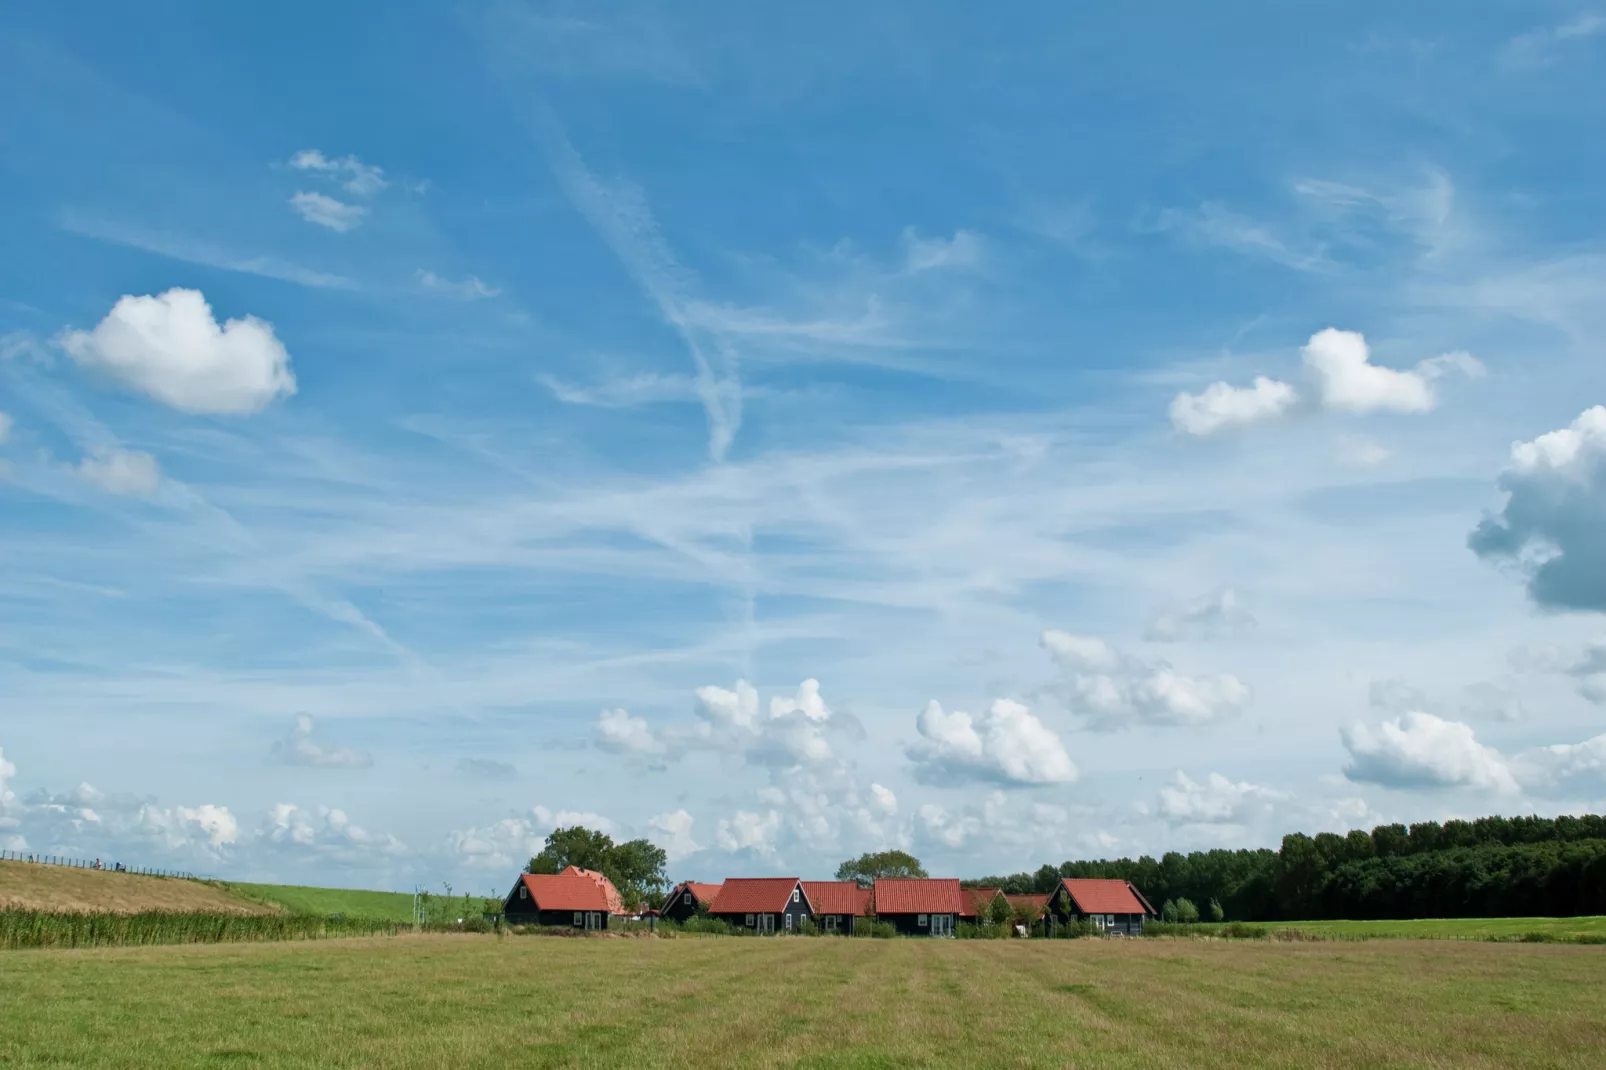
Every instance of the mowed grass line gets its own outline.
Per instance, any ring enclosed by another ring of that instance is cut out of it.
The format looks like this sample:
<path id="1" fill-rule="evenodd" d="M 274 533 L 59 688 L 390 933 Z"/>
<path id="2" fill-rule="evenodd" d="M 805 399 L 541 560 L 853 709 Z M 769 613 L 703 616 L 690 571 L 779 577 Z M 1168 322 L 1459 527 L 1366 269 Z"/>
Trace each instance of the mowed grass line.
<path id="1" fill-rule="evenodd" d="M 406 893 L 281 885 L 226 882 L 220 886 L 239 898 L 299 914 L 332 915 L 404 922 L 413 921 L 413 895 Z"/>
<path id="2" fill-rule="evenodd" d="M 1599 1067 L 1606 1047 L 1606 948 L 1434 941 L 1304 943 L 1171 940 L 956 941 L 809 939 L 577 939 L 441 935 L 270 945 L 10 952 L 0 957 L 0 1066 L 427 1067 L 494 1064 L 541 1067 L 1149 1067 Z"/>
<path id="3" fill-rule="evenodd" d="M 1516 940 L 1531 934 L 1540 934 L 1560 940 L 1582 937 L 1606 938 L 1606 917 L 1469 918 L 1389 920 L 1330 920 L 1251 923 L 1254 927 L 1272 930 L 1295 930 L 1321 936 L 1360 939 L 1382 938 L 1487 940 L 1510 939 Z M 1196 926 L 1201 934 L 1208 935 L 1222 926 L 1207 923 Z"/>

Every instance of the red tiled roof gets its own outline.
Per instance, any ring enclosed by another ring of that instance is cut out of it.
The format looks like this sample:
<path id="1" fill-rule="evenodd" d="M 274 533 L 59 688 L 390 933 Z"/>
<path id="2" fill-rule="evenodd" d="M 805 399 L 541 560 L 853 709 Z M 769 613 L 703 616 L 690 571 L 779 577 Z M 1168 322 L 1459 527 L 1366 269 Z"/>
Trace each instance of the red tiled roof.
<path id="1" fill-rule="evenodd" d="M 1089 914 L 1144 914 L 1149 913 L 1127 882 L 1119 879 L 1074 879 L 1064 878 L 1061 883 L 1081 912 Z"/>
<path id="2" fill-rule="evenodd" d="M 968 917 L 980 917 L 988 912 L 994 899 L 1001 893 L 1001 889 L 995 888 L 973 888 L 962 889 L 964 898 L 964 909 L 961 916 Z"/>
<path id="3" fill-rule="evenodd" d="M 961 891 L 958 879 L 877 879 L 874 888 L 874 908 L 877 914 L 945 913 L 960 914 L 964 912 L 966 901 Z"/>
<path id="4" fill-rule="evenodd" d="M 814 913 L 823 914 L 866 916 L 870 910 L 871 890 L 862 888 L 854 881 L 816 882 L 803 882 L 802 886 Z"/>
<path id="5" fill-rule="evenodd" d="M 571 865 L 560 872 L 561 876 L 581 876 L 591 879 L 602 890 L 607 901 L 607 910 L 613 914 L 626 914 L 630 912 L 626 907 L 620 894 L 609 878 L 602 873 Z"/>
<path id="6" fill-rule="evenodd" d="M 722 884 L 687 881 L 682 886 L 682 890 L 688 890 L 692 891 L 697 901 L 705 905 L 713 902 L 722 888 Z"/>
<path id="7" fill-rule="evenodd" d="M 1047 902 L 1050 896 L 1046 894 L 1020 894 L 1016 895 L 1006 895 L 1006 899 L 1014 910 L 1023 908 L 1032 916 L 1039 916 L 1045 912 Z"/>
<path id="8" fill-rule="evenodd" d="M 538 910 L 605 912 L 610 910 L 605 892 L 597 883 L 586 877 L 568 873 L 556 875 L 544 874 L 522 874 L 520 880 L 529 891 L 530 902 Z"/>
<path id="9" fill-rule="evenodd" d="M 712 914 L 779 913 L 785 910 L 793 890 L 801 883 L 797 877 L 778 878 L 731 878 L 726 880 L 709 908 Z"/>

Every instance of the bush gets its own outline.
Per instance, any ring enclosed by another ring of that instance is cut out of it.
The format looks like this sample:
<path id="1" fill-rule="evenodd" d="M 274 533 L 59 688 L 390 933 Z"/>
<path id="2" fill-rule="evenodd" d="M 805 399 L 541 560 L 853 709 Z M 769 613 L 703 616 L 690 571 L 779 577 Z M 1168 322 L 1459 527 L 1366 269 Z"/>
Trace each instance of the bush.
<path id="1" fill-rule="evenodd" d="M 891 922 L 879 921 L 872 919 L 859 919 L 854 928 L 853 936 L 863 938 L 877 938 L 884 939 L 898 936 L 896 928 Z"/>
<path id="2" fill-rule="evenodd" d="M 1224 922 L 1225 914 L 1220 902 L 1216 898 L 1212 898 L 1209 903 L 1209 917 L 1211 922 L 1216 923 Z"/>
<path id="3" fill-rule="evenodd" d="M 1264 939 L 1268 937 L 1269 931 L 1267 927 L 1262 925 L 1252 925 L 1240 922 L 1233 922 L 1225 925 L 1220 929 L 1218 934 L 1224 938 L 1233 939 Z"/>
<path id="4" fill-rule="evenodd" d="M 689 918 L 679 926 L 680 931 L 687 933 L 698 933 L 712 935 L 743 935 L 751 932 L 744 928 L 732 925 L 722 919 L 704 916 L 694 916 Z"/>
<path id="5" fill-rule="evenodd" d="M 1180 898 L 1175 901 L 1176 920 L 1184 924 L 1192 924 L 1199 921 L 1200 915 L 1198 908 L 1190 899 Z"/>
<path id="6" fill-rule="evenodd" d="M 1167 899 L 1162 906 L 1160 914 L 1161 922 L 1169 924 L 1175 924 L 1178 920 L 1177 903 L 1171 899 Z"/>

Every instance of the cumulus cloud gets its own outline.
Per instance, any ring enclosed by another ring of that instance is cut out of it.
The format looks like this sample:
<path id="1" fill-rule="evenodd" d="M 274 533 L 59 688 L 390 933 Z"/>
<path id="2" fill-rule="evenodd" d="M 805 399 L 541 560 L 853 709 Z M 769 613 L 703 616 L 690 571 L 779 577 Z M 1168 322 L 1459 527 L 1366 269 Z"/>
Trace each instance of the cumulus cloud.
<path id="1" fill-rule="evenodd" d="M 670 812 L 656 815 L 650 819 L 649 824 L 658 834 L 655 838 L 666 854 L 671 863 L 702 850 L 701 846 L 692 837 L 693 816 L 683 808 Z"/>
<path id="2" fill-rule="evenodd" d="M 289 159 L 288 164 L 294 170 L 321 174 L 340 180 L 344 189 L 357 196 L 369 196 L 389 186 L 381 168 L 366 164 L 353 155 L 337 158 L 330 158 L 317 149 L 306 149 L 298 152 Z"/>
<path id="3" fill-rule="evenodd" d="M 781 825 L 780 814 L 773 810 L 764 813 L 737 811 L 730 819 L 721 819 L 718 824 L 717 841 L 721 849 L 729 853 L 750 852 L 763 857 L 774 856 Z"/>
<path id="4" fill-rule="evenodd" d="M 1525 789 L 1537 794 L 1550 795 L 1583 792 L 1598 798 L 1600 793 L 1606 792 L 1606 733 L 1579 743 L 1545 746 L 1523 752 L 1512 760 L 1513 771 Z"/>
<path id="5" fill-rule="evenodd" d="M 1175 775 L 1172 784 L 1160 790 L 1157 808 L 1159 814 L 1172 824 L 1236 824 L 1263 813 L 1273 804 L 1288 797 L 1283 793 L 1247 782 L 1234 782 L 1219 773 L 1211 773 L 1203 784 L 1193 780 L 1180 770 Z"/>
<path id="6" fill-rule="evenodd" d="M 338 768 L 367 768 L 373 764 L 371 755 L 366 752 L 348 748 L 326 747 L 312 740 L 314 728 L 313 719 L 306 715 L 298 715 L 288 737 L 273 744 L 272 751 L 282 761 L 288 764 L 315 767 Z"/>
<path id="7" fill-rule="evenodd" d="M 1310 384 L 1309 403 L 1320 410 L 1355 414 L 1386 413 L 1418 414 L 1432 411 L 1438 402 L 1434 382 L 1452 371 L 1474 376 L 1483 375 L 1483 365 L 1467 353 L 1455 352 L 1424 360 L 1408 371 L 1372 364 L 1370 349 L 1362 333 L 1328 328 L 1314 334 L 1302 349 L 1302 367 Z M 1261 376 L 1247 389 L 1217 381 L 1200 394 L 1181 393 L 1171 402 L 1170 415 L 1176 429 L 1187 434 L 1201 436 L 1274 419 L 1292 412 L 1301 402 L 1301 394 L 1293 385 Z"/>
<path id="8" fill-rule="evenodd" d="M 1115 729 L 1136 724 L 1163 725 L 1204 725 L 1235 717 L 1252 699 L 1251 689 L 1234 675 L 1192 677 L 1179 674 L 1164 660 L 1139 658 L 1120 654 L 1101 639 L 1051 630 L 1044 632 L 1040 643 L 1066 675 L 1064 694 L 1073 711 L 1086 719 L 1090 728 Z"/>
<path id="9" fill-rule="evenodd" d="M 499 296 L 502 292 L 499 288 L 491 287 L 477 277 L 471 275 L 460 281 L 451 280 L 424 269 L 418 269 L 415 276 L 422 288 L 464 300 L 477 300 Z"/>
<path id="10" fill-rule="evenodd" d="M 343 234 L 359 226 L 370 210 L 365 206 L 349 204 L 320 193 L 307 191 L 296 191 L 288 201 L 293 210 L 305 221 Z"/>
<path id="11" fill-rule="evenodd" d="M 1352 757 L 1343 774 L 1352 781 L 1374 783 L 1387 787 L 1414 788 L 1465 787 L 1510 792 L 1517 791 L 1517 782 L 1501 753 L 1478 742 L 1471 726 L 1418 711 L 1405 713 L 1374 728 L 1360 722 L 1340 731 L 1342 742 Z"/>
<path id="12" fill-rule="evenodd" d="M 470 868 L 492 870 L 505 870 L 523 866 L 544 848 L 547 836 L 556 828 L 577 825 L 611 834 L 616 830 L 615 822 L 605 816 L 592 812 L 561 809 L 555 812 L 544 806 L 537 805 L 525 813 L 509 816 L 487 825 L 454 830 L 446 836 L 445 852 L 448 857 Z"/>
<path id="13" fill-rule="evenodd" d="M 270 807 L 258 831 L 257 844 L 270 850 L 286 853 L 303 862 L 316 860 L 339 865 L 359 865 L 385 859 L 398 859 L 410 855 L 410 849 L 393 835 L 371 833 L 351 821 L 343 810 L 322 805 L 309 809 L 289 803 L 280 803 Z"/>
<path id="14" fill-rule="evenodd" d="M 970 839 L 982 830 L 981 820 L 973 815 L 950 812 L 939 804 L 927 803 L 920 806 L 916 813 L 917 829 L 923 840 L 950 849 L 960 849 Z"/>
<path id="15" fill-rule="evenodd" d="M 623 708 L 600 711 L 597 727 L 597 745 L 602 749 L 615 753 L 653 755 L 663 753 L 665 748 L 663 743 L 652 731 L 645 719 L 632 716 Z"/>
<path id="16" fill-rule="evenodd" d="M 601 712 L 595 740 L 600 748 L 616 753 L 678 758 L 693 750 L 712 750 L 735 754 L 751 764 L 779 768 L 798 766 L 822 768 L 837 761 L 826 733 L 833 731 L 854 731 L 858 722 L 837 716 L 823 699 L 817 679 L 804 680 L 794 695 L 773 696 L 766 716 L 761 715 L 758 691 L 741 679 L 730 689 L 708 685 L 694 690 L 694 722 L 655 730 L 647 721 L 620 709 Z"/>
<path id="17" fill-rule="evenodd" d="M 1298 401 L 1298 392 L 1289 384 L 1259 375 L 1251 387 L 1234 387 L 1225 382 L 1216 382 L 1197 395 L 1184 392 L 1178 394 L 1170 404 L 1169 414 L 1175 429 L 1187 435 L 1203 436 L 1230 429 L 1248 426 L 1281 417 L 1290 411 Z"/>
<path id="18" fill-rule="evenodd" d="M 1160 611 L 1151 619 L 1144 637 L 1155 642 L 1173 642 L 1191 639 L 1207 639 L 1250 629 L 1255 626 L 1255 619 L 1242 604 L 1239 596 L 1232 588 L 1223 588 L 1217 591 Z"/>
<path id="19" fill-rule="evenodd" d="M 161 482 L 160 468 L 154 457 L 141 451 L 108 448 L 81 459 L 75 470 L 80 477 L 111 494 L 134 497 L 149 497 L 159 489 Z"/>
<path id="20" fill-rule="evenodd" d="M 953 783 L 969 781 L 989 781 L 1020 785 L 1068 783 L 1076 779 L 1079 773 L 1059 737 L 1020 703 L 998 698 L 978 720 L 963 711 L 944 712 L 939 703 L 931 700 L 916 721 L 921 739 L 907 748 L 917 779 L 932 783 Z"/>
<path id="21" fill-rule="evenodd" d="M 1513 564 L 1527 576 L 1528 595 L 1543 609 L 1606 611 L 1606 540 L 1599 534 L 1606 529 L 1606 406 L 1595 406 L 1583 412 L 1570 426 L 1512 445 L 1510 462 L 1496 482 L 1507 497 L 1499 513 L 1484 519 L 1468 538 L 1471 550 L 1484 559 Z"/>
<path id="22" fill-rule="evenodd" d="M 65 330 L 58 343 L 81 365 L 103 373 L 174 408 L 190 413 L 243 414 L 259 411 L 279 397 L 294 394 L 296 386 L 289 355 L 269 324 L 252 316 L 228 320 L 220 327 L 201 292 L 175 288 L 156 296 L 123 296 L 93 331 Z"/>
<path id="23" fill-rule="evenodd" d="M 881 813 L 887 816 L 895 816 L 898 811 L 898 804 L 895 794 L 889 789 L 878 783 L 871 783 L 870 790 L 874 806 Z M 3 787 L 3 778 L 0 778 L 0 787 Z"/>
<path id="24" fill-rule="evenodd" d="M 0 839 L 12 850 L 119 859 L 140 864 L 167 864 L 179 866 L 215 861 L 225 856 L 240 839 L 239 823 L 227 807 L 215 804 L 162 806 L 155 799 L 104 793 L 85 783 L 68 792 L 54 794 L 40 790 L 21 800 L 5 784 L 18 770 L 0 754 Z"/>

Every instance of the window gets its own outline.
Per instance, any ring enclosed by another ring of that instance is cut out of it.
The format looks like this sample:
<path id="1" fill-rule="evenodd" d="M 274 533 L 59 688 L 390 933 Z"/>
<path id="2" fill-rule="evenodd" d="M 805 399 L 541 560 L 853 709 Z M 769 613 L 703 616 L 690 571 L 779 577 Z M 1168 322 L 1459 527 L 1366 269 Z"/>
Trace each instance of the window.
<path id="1" fill-rule="evenodd" d="M 691 892 L 689 890 L 683 894 L 683 904 L 691 905 L 693 897 Z"/>
<path id="2" fill-rule="evenodd" d="M 1112 914 L 1106 916 L 1105 921 L 1106 925 L 1112 927 L 1116 924 L 1116 916 Z"/>
<path id="3" fill-rule="evenodd" d="M 528 887 L 522 884 L 521 883 L 519 890 L 519 897 L 522 901 L 528 898 Z"/>
<path id="4" fill-rule="evenodd" d="M 573 924 L 576 926 L 582 926 L 584 923 L 584 917 L 583 912 L 574 912 Z"/>
<path id="5" fill-rule="evenodd" d="M 800 888 L 794 888 L 792 895 L 792 902 L 797 904 L 800 900 Z"/>
<path id="6" fill-rule="evenodd" d="M 919 914 L 917 918 L 917 927 L 926 927 L 928 924 L 928 914 Z"/>
<path id="7" fill-rule="evenodd" d="M 749 927 L 753 927 L 755 922 L 755 918 L 754 914 L 746 914 L 745 926 Z"/>
<path id="8" fill-rule="evenodd" d="M 794 917 L 790 914 L 786 914 L 784 917 L 784 927 L 785 931 L 790 932 L 793 930 Z"/>

